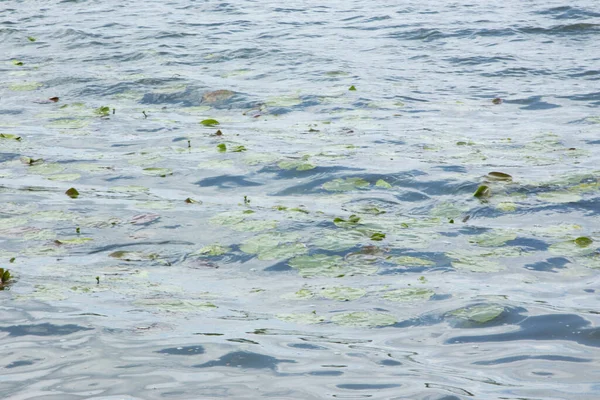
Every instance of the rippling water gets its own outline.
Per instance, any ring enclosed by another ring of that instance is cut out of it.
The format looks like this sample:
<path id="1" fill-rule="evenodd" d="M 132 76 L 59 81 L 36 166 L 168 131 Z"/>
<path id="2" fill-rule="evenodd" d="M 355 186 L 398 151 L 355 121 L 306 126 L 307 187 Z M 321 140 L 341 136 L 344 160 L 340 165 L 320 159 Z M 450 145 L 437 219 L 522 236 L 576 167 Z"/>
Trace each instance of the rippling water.
<path id="1" fill-rule="evenodd" d="M 600 220 L 600 138 L 600 10 L 596 1 L 395 2 L 334 2 L 96 1 L 59 1 L 5 1 L 0 4 L 0 266 L 13 274 L 0 293 L 0 397 L 8 399 L 297 399 L 352 398 L 445 400 L 468 399 L 600 399 L 600 334 L 598 305 Z M 80 193 L 75 199 L 64 193 L 72 187 Z"/>

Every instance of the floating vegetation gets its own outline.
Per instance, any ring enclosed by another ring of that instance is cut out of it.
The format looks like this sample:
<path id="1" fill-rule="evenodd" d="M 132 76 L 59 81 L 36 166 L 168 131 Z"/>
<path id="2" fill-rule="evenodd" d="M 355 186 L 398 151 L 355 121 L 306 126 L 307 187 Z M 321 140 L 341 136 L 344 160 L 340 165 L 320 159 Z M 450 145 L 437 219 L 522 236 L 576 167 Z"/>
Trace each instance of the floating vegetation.
<path id="1" fill-rule="evenodd" d="M 458 327 L 465 328 L 481 325 L 494 321 L 502 315 L 505 311 L 505 307 L 497 304 L 481 304 L 457 309 L 447 313 L 446 316 L 457 320 Z"/>
<path id="2" fill-rule="evenodd" d="M 3 290 L 8 287 L 8 286 L 11 282 L 11 274 L 9 270 L 8 269 L 0 268 L 0 290 Z"/>
<path id="3" fill-rule="evenodd" d="M 370 328 L 387 326 L 397 324 L 397 319 L 392 315 L 384 313 L 372 312 L 366 312 L 362 311 L 360 312 L 354 312 L 337 314 L 331 317 L 331 321 L 339 325 L 350 327 L 355 327 Z"/>
<path id="4" fill-rule="evenodd" d="M 232 250 L 228 247 L 220 244 L 213 244 L 204 247 L 197 251 L 191 254 L 192 256 L 196 255 L 203 256 L 220 256 L 226 254 Z"/>
<path id="5" fill-rule="evenodd" d="M 403 288 L 386 292 L 383 296 L 384 299 L 397 302 L 404 302 L 427 301 L 436 294 L 433 290 L 424 288 Z"/>
<path id="6" fill-rule="evenodd" d="M 364 289 L 348 287 L 340 286 L 333 287 L 328 287 L 321 290 L 319 294 L 323 297 L 333 300 L 342 301 L 350 301 L 358 299 L 365 296 L 366 292 Z"/>
<path id="7" fill-rule="evenodd" d="M 369 182 L 361 178 L 348 178 L 344 179 L 338 178 L 323 184 L 323 189 L 336 192 L 350 191 L 358 189 L 366 188 L 370 185 Z"/>
<path id="8" fill-rule="evenodd" d="M 199 123 L 207 127 L 211 127 L 219 125 L 219 123 L 217 120 L 213 119 L 207 119 L 203 120 Z"/>
<path id="9" fill-rule="evenodd" d="M 21 141 L 21 137 L 16 135 L 10 134 L 8 134 L 0 133 L 0 139 L 6 139 L 10 140 Z"/>
<path id="10" fill-rule="evenodd" d="M 491 189 L 486 185 L 480 185 L 477 189 L 473 195 L 474 197 L 481 198 L 486 198 L 490 196 L 491 194 Z"/>
<path id="11" fill-rule="evenodd" d="M 74 199 L 79 197 L 79 192 L 78 190 L 74 188 L 70 188 L 64 193 L 69 197 Z"/>

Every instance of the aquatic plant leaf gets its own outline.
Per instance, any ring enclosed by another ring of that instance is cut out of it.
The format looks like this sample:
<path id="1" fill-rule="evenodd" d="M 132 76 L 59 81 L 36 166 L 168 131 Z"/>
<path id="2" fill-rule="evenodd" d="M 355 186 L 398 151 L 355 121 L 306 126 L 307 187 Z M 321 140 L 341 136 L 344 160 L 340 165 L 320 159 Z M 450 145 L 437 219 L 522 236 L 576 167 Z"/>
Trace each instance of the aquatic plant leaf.
<path id="1" fill-rule="evenodd" d="M 432 266 L 436 264 L 432 261 L 421 258 L 409 256 L 399 256 L 395 257 L 391 257 L 386 259 L 387 262 L 394 263 L 398 265 L 407 266 Z"/>
<path id="2" fill-rule="evenodd" d="M 316 168 L 316 166 L 301 160 L 291 160 L 289 161 L 282 161 L 278 163 L 278 167 L 281 169 L 290 170 L 305 171 L 310 170 Z"/>
<path id="3" fill-rule="evenodd" d="M 515 232 L 507 231 L 493 231 L 491 232 L 487 232 L 480 235 L 477 235 L 469 238 L 469 242 L 485 247 L 494 247 L 503 246 L 506 242 L 514 240 L 517 238 L 517 234 Z"/>
<path id="4" fill-rule="evenodd" d="M 367 239 L 367 238 L 362 232 L 354 230 L 321 230 L 318 235 L 314 235 L 312 241 L 313 245 L 324 250 L 333 251 L 341 251 L 349 249 L 356 246 Z"/>
<path id="5" fill-rule="evenodd" d="M 198 300 L 186 300 L 167 298 L 162 299 L 140 299 L 135 301 L 134 304 L 141 306 L 155 308 L 161 310 L 173 312 L 201 312 L 213 310 L 219 308 L 214 304 L 206 301 Z"/>
<path id="6" fill-rule="evenodd" d="M 288 263 L 291 267 L 298 270 L 299 274 L 303 277 L 325 276 L 336 277 L 344 274 L 344 268 L 342 267 L 343 259 L 342 257 L 335 255 L 331 256 L 323 254 L 315 254 L 310 256 L 306 255 L 292 258 Z"/>
<path id="7" fill-rule="evenodd" d="M 276 318 L 285 322 L 289 322 L 293 323 L 306 325 L 313 324 L 317 324 L 326 321 L 325 317 L 317 315 L 316 313 L 298 313 L 296 314 L 277 314 Z"/>
<path id="8" fill-rule="evenodd" d="M 552 253 L 558 255 L 567 257 L 584 256 L 592 254 L 596 251 L 596 246 L 592 246 L 593 242 L 590 238 L 584 237 L 579 238 L 555 243 L 549 246 L 548 250 Z"/>
<path id="9" fill-rule="evenodd" d="M 541 200 L 553 203 L 557 203 L 561 204 L 568 203 L 573 203 L 578 202 L 582 200 L 582 196 L 580 194 L 568 191 L 555 191 L 551 192 L 537 193 L 536 197 Z"/>
<path id="10" fill-rule="evenodd" d="M 44 85 L 38 82 L 23 82 L 21 83 L 16 83 L 9 85 L 9 89 L 13 91 L 31 91 L 36 90 L 40 87 Z"/>
<path id="11" fill-rule="evenodd" d="M 173 175 L 173 170 L 168 168 L 157 168 L 152 167 L 148 168 L 144 168 L 142 172 L 146 175 L 153 176 L 165 177 L 169 175 Z"/>
<path id="12" fill-rule="evenodd" d="M 126 261 L 134 261 L 155 260 L 158 258 L 158 255 L 154 253 L 145 253 L 134 251 L 116 251 L 109 254 L 109 257 L 115 258 Z"/>
<path id="13" fill-rule="evenodd" d="M 21 141 L 21 137 L 16 135 L 10 134 L 8 134 L 0 133 L 0 139 L 6 139 L 18 141 Z"/>
<path id="14" fill-rule="evenodd" d="M 35 37 L 29 36 L 26 38 L 31 42 L 35 42 L 37 39 Z"/>
<path id="15" fill-rule="evenodd" d="M 11 275 L 9 270 L 8 269 L 4 270 L 3 268 L 0 268 L 0 279 L 2 284 L 4 284 L 8 283 L 11 278 Z"/>
<path id="16" fill-rule="evenodd" d="M 31 174 L 50 175 L 57 174 L 61 172 L 65 169 L 63 165 L 56 163 L 48 163 L 36 162 L 36 159 L 27 172 Z"/>
<path id="17" fill-rule="evenodd" d="M 579 237 L 574 240 L 576 244 L 580 247 L 587 247 L 593 243 L 593 240 L 588 237 Z"/>
<path id="18" fill-rule="evenodd" d="M 81 175 L 76 173 L 72 173 L 70 174 L 62 174 L 52 175 L 47 177 L 48 180 L 56 181 L 69 182 L 75 181 L 81 177 Z"/>
<path id="19" fill-rule="evenodd" d="M 347 178 L 345 179 L 337 178 L 333 180 L 325 183 L 321 186 L 328 191 L 351 191 L 356 189 L 365 188 L 369 186 L 369 182 L 361 178 Z"/>
<path id="20" fill-rule="evenodd" d="M 435 295 L 435 292 L 432 290 L 424 288 L 404 288 L 387 292 L 382 296 L 387 300 L 401 302 L 424 301 L 428 300 Z"/>
<path id="21" fill-rule="evenodd" d="M 491 192 L 490 188 L 488 186 L 484 185 L 480 185 L 477 189 L 473 195 L 474 197 L 481 198 L 485 198 L 490 196 Z"/>
<path id="22" fill-rule="evenodd" d="M 239 145 L 240 146 L 236 146 L 231 149 L 231 152 L 243 152 L 247 150 L 245 146 Z"/>
<path id="23" fill-rule="evenodd" d="M 231 250 L 229 247 L 218 244 L 213 244 L 211 245 L 205 246 L 199 250 L 191 254 L 191 255 L 214 256 L 220 256 L 227 253 Z"/>
<path id="24" fill-rule="evenodd" d="M 106 106 L 102 106 L 94 110 L 94 113 L 101 116 L 108 116 L 110 113 L 110 107 Z"/>
<path id="25" fill-rule="evenodd" d="M 392 188 L 393 186 L 384 180 L 383 179 L 379 179 L 375 184 L 375 186 L 383 188 L 388 189 Z"/>
<path id="26" fill-rule="evenodd" d="M 61 239 L 55 240 L 55 243 L 61 245 L 78 245 L 86 243 L 93 240 L 92 238 L 78 237 L 77 238 L 65 239 Z"/>
<path id="27" fill-rule="evenodd" d="M 315 294 L 312 290 L 305 288 L 303 288 L 293 293 L 282 296 L 283 297 L 288 299 L 292 299 L 303 300 L 312 298 L 316 295 Z"/>
<path id="28" fill-rule="evenodd" d="M 512 176 L 508 174 L 500 172 L 491 172 L 486 175 L 487 180 L 498 181 L 512 181 Z"/>
<path id="29" fill-rule="evenodd" d="M 64 193 L 68 196 L 74 199 L 78 197 L 79 197 L 79 192 L 74 188 L 70 188 Z"/>
<path id="30" fill-rule="evenodd" d="M 241 232 L 259 232 L 276 228 L 278 223 L 277 221 L 273 220 L 260 220 L 246 219 L 230 226 L 234 230 Z"/>
<path id="31" fill-rule="evenodd" d="M 367 293 L 364 289 L 348 287 L 340 286 L 334 287 L 328 287 L 321 290 L 319 294 L 323 297 L 333 300 L 344 301 L 348 301 L 355 300 L 364 296 Z"/>
<path id="32" fill-rule="evenodd" d="M 393 315 L 382 313 L 360 311 L 362 312 L 353 312 L 334 315 L 331 319 L 331 321 L 339 325 L 351 327 L 366 327 L 364 328 L 387 326 L 397 323 L 397 319 Z"/>
<path id="33" fill-rule="evenodd" d="M 382 241 L 386 236 L 386 234 L 380 232 L 376 232 L 371 235 L 370 239 L 374 241 Z"/>
<path id="34" fill-rule="evenodd" d="M 483 324 L 492 321 L 500 316 L 504 313 L 505 309 L 503 306 L 495 304 L 487 304 L 483 305 L 479 305 L 461 308 L 452 311 L 446 314 L 472 323 Z"/>
<path id="35" fill-rule="evenodd" d="M 348 90 L 351 91 L 355 91 L 357 90 L 355 86 L 353 85 L 351 86 L 350 86 Z"/>
<path id="36" fill-rule="evenodd" d="M 227 148 L 226 144 L 222 143 L 217 145 L 217 148 L 219 152 L 226 152 Z"/>
<path id="37" fill-rule="evenodd" d="M 219 125 L 219 123 L 217 120 L 213 119 L 207 119 L 203 120 L 199 123 L 207 127 L 211 127 Z"/>
<path id="38" fill-rule="evenodd" d="M 236 94 L 234 91 L 220 89 L 222 90 L 217 90 L 204 93 L 202 97 L 202 102 L 213 103 L 229 100 L 231 98 Z"/>

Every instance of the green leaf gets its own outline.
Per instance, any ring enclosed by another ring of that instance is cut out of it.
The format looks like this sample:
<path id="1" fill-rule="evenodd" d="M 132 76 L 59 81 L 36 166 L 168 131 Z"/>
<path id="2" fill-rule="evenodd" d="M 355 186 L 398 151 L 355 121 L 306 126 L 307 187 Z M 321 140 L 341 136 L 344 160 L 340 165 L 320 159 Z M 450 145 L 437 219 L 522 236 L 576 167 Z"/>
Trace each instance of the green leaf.
<path id="1" fill-rule="evenodd" d="M 353 84 L 352 86 L 350 86 L 348 90 L 351 91 L 355 91 L 357 90 Z"/>
<path id="2" fill-rule="evenodd" d="M 471 324 L 468 325 L 480 325 L 492 321 L 500 316 L 504 313 L 505 309 L 503 306 L 495 304 L 487 304 L 483 305 L 479 305 L 461 308 L 450 312 L 446 315 L 457 318 Z"/>
<path id="3" fill-rule="evenodd" d="M 300 313 L 296 314 L 276 314 L 277 319 L 287 322 L 295 323 L 300 324 L 317 324 L 325 321 L 325 318 L 314 313 Z"/>
<path id="4" fill-rule="evenodd" d="M 79 192 L 74 188 L 69 188 L 65 193 L 65 194 L 74 199 L 78 197 L 79 196 Z"/>
<path id="5" fill-rule="evenodd" d="M 370 239 L 374 241 L 382 241 L 386 236 L 386 234 L 380 232 L 376 232 L 371 235 Z"/>
<path id="6" fill-rule="evenodd" d="M 219 123 L 217 120 L 213 119 L 207 119 L 203 120 L 199 123 L 207 127 L 211 127 L 219 125 Z"/>
<path id="7" fill-rule="evenodd" d="M 393 315 L 373 312 L 353 312 L 349 313 L 338 314 L 332 317 L 331 321 L 339 325 L 355 327 L 372 327 L 387 326 L 395 324 L 397 320 Z"/>
<path id="8" fill-rule="evenodd" d="M 146 175 L 154 176 L 165 177 L 169 175 L 173 175 L 173 171 L 171 169 L 165 168 L 157 168 L 152 167 L 148 168 L 144 168 L 142 172 Z"/>
<path id="9" fill-rule="evenodd" d="M 17 66 L 22 66 L 24 65 L 22 61 L 17 60 L 13 59 L 15 60 L 12 60 L 12 63 Z"/>
<path id="10" fill-rule="evenodd" d="M 223 246 L 219 244 L 213 244 L 204 247 L 197 251 L 193 253 L 192 254 L 192 255 L 215 256 L 220 256 L 229 252 L 230 248 L 226 246 Z"/>
<path id="11" fill-rule="evenodd" d="M 393 186 L 384 180 L 383 179 L 379 179 L 375 184 L 375 186 L 387 189 L 393 188 L 391 187 Z"/>
<path id="12" fill-rule="evenodd" d="M 512 181 L 512 176 L 508 174 L 500 172 L 489 172 L 486 177 L 490 180 L 497 181 Z"/>
<path id="13" fill-rule="evenodd" d="M 0 134 L 0 139 L 9 139 L 19 141 L 21 141 L 21 138 L 22 137 L 11 134 L 2 134 L 4 133 Z"/>
<path id="14" fill-rule="evenodd" d="M 106 106 L 102 106 L 94 110 L 95 113 L 101 116 L 108 116 L 110 112 L 110 107 Z"/>
<path id="15" fill-rule="evenodd" d="M 348 287 L 338 286 L 336 287 L 331 287 L 325 288 L 321 290 L 320 295 L 324 297 L 332 300 L 345 301 L 349 301 L 357 299 L 363 297 L 367 292 L 363 289 Z"/>
<path id="16" fill-rule="evenodd" d="M 473 195 L 474 197 L 481 198 L 489 197 L 491 193 L 491 192 L 489 187 L 485 185 L 480 185 L 482 186 L 479 186 Z"/>
<path id="17" fill-rule="evenodd" d="M 323 184 L 323 189 L 330 191 L 349 191 L 370 186 L 369 182 L 361 178 L 348 178 L 344 179 L 338 178 L 331 181 L 327 182 Z"/>
<path id="18" fill-rule="evenodd" d="M 234 152 L 243 152 L 247 150 L 245 147 L 245 146 L 240 145 L 238 146 L 233 147 L 231 151 Z"/>
<path id="19" fill-rule="evenodd" d="M 85 237 L 79 238 L 64 239 L 61 239 L 55 240 L 55 243 L 61 245 L 79 245 L 94 240 L 91 238 L 83 238 Z"/>
<path id="20" fill-rule="evenodd" d="M 227 149 L 226 144 L 222 143 L 218 145 L 217 144 L 218 151 L 221 152 L 226 152 Z"/>
<path id="21" fill-rule="evenodd" d="M 116 251 L 108 255 L 110 257 L 115 258 L 126 261 L 135 261 L 154 260 L 158 258 L 158 255 L 154 253 L 146 253 L 131 251 Z"/>
<path id="22" fill-rule="evenodd" d="M 28 36 L 27 39 L 31 42 L 35 42 L 36 40 L 36 38 L 31 36 Z"/>
<path id="23" fill-rule="evenodd" d="M 5 270 L 2 272 L 1 279 L 2 283 L 5 284 L 10 280 L 11 276 L 9 270 Z"/>
<path id="24" fill-rule="evenodd" d="M 424 301 L 428 300 L 436 294 L 433 290 L 422 288 L 404 288 L 387 292 L 382 296 L 387 300 L 399 302 L 407 302 L 423 300 Z"/>
<path id="25" fill-rule="evenodd" d="M 593 240 L 588 237 L 579 237 L 574 240 L 574 242 L 580 247 L 587 247 L 593 243 Z"/>

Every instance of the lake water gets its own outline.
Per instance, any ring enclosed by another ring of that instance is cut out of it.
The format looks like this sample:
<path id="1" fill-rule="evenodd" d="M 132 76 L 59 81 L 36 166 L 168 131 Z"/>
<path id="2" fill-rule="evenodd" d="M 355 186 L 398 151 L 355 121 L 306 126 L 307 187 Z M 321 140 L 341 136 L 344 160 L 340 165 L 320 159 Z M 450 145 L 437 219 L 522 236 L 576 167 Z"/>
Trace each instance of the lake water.
<path id="1" fill-rule="evenodd" d="M 600 399 L 600 228 L 600 9 L 596 1 L 346 1 L 54 1 L 2 1 L 0 7 L 0 264 L 12 274 L 0 294 L 0 399 L 418 399 L 422 400 L 493 399 Z"/>

